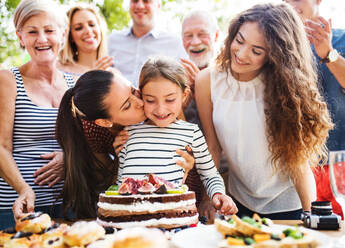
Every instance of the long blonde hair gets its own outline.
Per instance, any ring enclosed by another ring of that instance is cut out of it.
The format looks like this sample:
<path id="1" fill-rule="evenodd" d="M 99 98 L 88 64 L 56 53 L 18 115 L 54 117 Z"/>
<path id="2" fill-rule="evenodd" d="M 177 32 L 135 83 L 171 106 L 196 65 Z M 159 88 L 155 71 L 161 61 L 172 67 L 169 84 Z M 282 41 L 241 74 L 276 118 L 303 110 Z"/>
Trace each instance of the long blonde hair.
<path id="1" fill-rule="evenodd" d="M 258 24 L 264 36 L 267 49 L 267 62 L 262 69 L 265 86 L 264 96 L 266 123 L 266 134 L 271 154 L 270 158 L 274 169 L 288 174 L 295 180 L 307 165 L 316 166 L 321 159 L 327 157 L 327 150 L 325 144 L 329 131 L 333 126 L 326 104 L 318 91 L 315 61 L 302 22 L 299 17 L 290 6 L 284 3 L 278 4 L 259 4 L 241 13 L 230 22 L 228 33 L 224 46 L 216 61 L 219 70 L 231 73 L 231 62 L 230 47 L 240 27 L 247 22 L 253 22 Z"/>
<path id="2" fill-rule="evenodd" d="M 106 37 L 107 29 L 106 24 L 104 20 L 96 9 L 96 8 L 89 4 L 83 3 L 79 3 L 68 10 L 67 14 L 69 23 L 66 38 L 65 44 L 64 48 L 60 51 L 59 57 L 61 64 L 74 64 L 78 62 L 78 51 L 76 45 L 72 39 L 71 30 L 71 22 L 73 17 L 75 13 L 81 10 L 85 10 L 89 11 L 95 15 L 98 24 L 100 28 L 101 39 L 100 44 L 97 50 L 97 55 L 96 59 L 101 58 L 108 55 L 107 48 L 107 44 Z"/>

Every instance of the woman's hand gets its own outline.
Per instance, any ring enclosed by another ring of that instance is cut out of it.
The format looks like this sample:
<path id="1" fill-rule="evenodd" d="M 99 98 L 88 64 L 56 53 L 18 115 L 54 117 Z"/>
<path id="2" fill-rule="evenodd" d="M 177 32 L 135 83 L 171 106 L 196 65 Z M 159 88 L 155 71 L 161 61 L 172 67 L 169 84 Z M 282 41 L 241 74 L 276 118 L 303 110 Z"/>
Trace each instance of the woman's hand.
<path id="1" fill-rule="evenodd" d="M 233 202 L 232 198 L 226 195 L 218 193 L 214 194 L 212 199 L 214 207 L 218 210 L 221 214 L 228 215 L 236 214 L 238 211 L 236 204 Z"/>
<path id="2" fill-rule="evenodd" d="M 34 177 L 36 177 L 35 182 L 36 184 L 41 185 L 48 184 L 48 188 L 53 186 L 64 178 L 65 168 L 63 158 L 63 152 L 53 152 L 51 153 L 42 154 L 41 157 L 43 159 L 51 159 L 48 164 L 47 164 L 39 169 L 34 173 Z"/>
<path id="3" fill-rule="evenodd" d="M 124 130 L 123 130 L 118 133 L 118 134 L 115 138 L 113 143 L 113 147 L 116 155 L 118 156 L 119 152 L 123 149 L 123 146 L 127 141 L 129 137 L 128 131 Z"/>
<path id="4" fill-rule="evenodd" d="M 93 69 L 98 70 L 108 70 L 106 69 L 110 67 L 114 64 L 113 57 L 111 56 L 105 56 L 99 59 L 95 62 L 94 67 Z"/>
<path id="5" fill-rule="evenodd" d="M 182 167 L 185 171 L 184 178 L 183 176 L 182 184 L 184 184 L 190 170 L 193 169 L 195 162 L 195 161 L 192 150 L 188 145 L 185 147 L 187 151 L 188 152 L 185 152 L 179 149 L 176 150 L 176 153 L 182 157 L 186 161 L 181 160 L 177 160 L 176 163 L 178 166 Z"/>
<path id="6" fill-rule="evenodd" d="M 18 192 L 19 194 L 18 198 L 15 201 L 12 208 L 13 213 L 16 220 L 21 218 L 25 213 L 33 212 L 34 210 L 35 196 L 35 194 L 31 187 L 27 185 L 21 192 Z"/>

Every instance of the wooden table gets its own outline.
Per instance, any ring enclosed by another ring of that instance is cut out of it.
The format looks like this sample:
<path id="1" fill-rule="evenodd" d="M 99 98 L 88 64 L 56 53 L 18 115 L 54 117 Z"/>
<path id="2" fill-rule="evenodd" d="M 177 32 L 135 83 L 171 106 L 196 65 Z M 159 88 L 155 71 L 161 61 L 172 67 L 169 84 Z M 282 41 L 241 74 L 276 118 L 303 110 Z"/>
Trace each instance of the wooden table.
<path id="1" fill-rule="evenodd" d="M 322 233 L 332 237 L 340 237 L 344 235 L 345 235 L 345 231 L 344 226 L 345 225 L 344 221 L 342 221 L 341 226 L 342 227 L 338 230 L 316 230 L 319 231 Z M 273 222 L 276 224 L 287 225 L 292 226 L 296 225 L 301 226 L 303 226 L 303 222 L 298 220 L 274 220 Z"/>

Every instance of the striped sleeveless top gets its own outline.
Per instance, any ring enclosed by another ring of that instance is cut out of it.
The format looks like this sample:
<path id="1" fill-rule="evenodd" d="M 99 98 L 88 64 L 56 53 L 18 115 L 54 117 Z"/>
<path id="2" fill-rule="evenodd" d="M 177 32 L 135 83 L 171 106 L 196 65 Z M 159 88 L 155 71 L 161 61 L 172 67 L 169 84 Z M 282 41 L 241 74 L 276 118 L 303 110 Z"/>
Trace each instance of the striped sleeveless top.
<path id="1" fill-rule="evenodd" d="M 33 103 L 27 95 L 24 87 L 23 80 L 18 68 L 12 68 L 11 70 L 16 79 L 17 91 L 17 95 L 15 105 L 15 111 L 13 131 L 13 139 L 12 154 L 21 174 L 26 182 L 32 187 L 36 195 L 35 206 L 47 206 L 62 203 L 61 198 L 58 202 L 57 199 L 63 186 L 63 181 L 51 187 L 44 185 L 40 186 L 34 183 L 35 178 L 33 176 L 35 171 L 48 163 L 50 161 L 40 158 L 40 154 L 49 153 L 55 151 L 61 151 L 55 137 L 55 125 L 58 112 L 58 108 L 54 108 L 40 107 Z M 14 189 L 10 186 L 0 177 L 0 210 L 10 210 L 18 195 Z M 65 74 L 64 76 L 69 88 L 73 87 L 74 83 L 72 77 Z"/>

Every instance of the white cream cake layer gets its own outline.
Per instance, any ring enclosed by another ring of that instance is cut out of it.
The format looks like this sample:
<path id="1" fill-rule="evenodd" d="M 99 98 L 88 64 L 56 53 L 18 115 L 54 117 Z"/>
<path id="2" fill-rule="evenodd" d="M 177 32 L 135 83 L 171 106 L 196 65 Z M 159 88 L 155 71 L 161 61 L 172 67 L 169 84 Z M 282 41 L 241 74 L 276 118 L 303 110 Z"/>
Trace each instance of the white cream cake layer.
<path id="1" fill-rule="evenodd" d="M 105 210 L 116 211 L 142 212 L 147 211 L 147 212 L 152 213 L 159 211 L 168 210 L 179 208 L 188 207 L 186 206 L 194 205 L 196 201 L 197 200 L 193 199 L 189 200 L 176 202 L 169 202 L 165 203 L 155 202 L 154 203 L 146 201 L 138 202 L 136 202 L 130 205 L 126 204 L 114 204 L 103 202 L 98 202 L 98 207 Z"/>
<path id="2" fill-rule="evenodd" d="M 189 217 L 169 218 L 153 219 L 141 221 L 123 222 L 109 222 L 103 221 L 98 218 L 97 217 L 97 221 L 100 225 L 105 226 L 107 226 L 124 229 L 122 228 L 138 227 L 157 226 L 164 225 L 168 226 L 170 225 L 172 226 L 177 225 L 181 226 L 193 224 L 198 222 L 199 215 L 197 213 L 196 215 Z"/>

